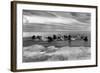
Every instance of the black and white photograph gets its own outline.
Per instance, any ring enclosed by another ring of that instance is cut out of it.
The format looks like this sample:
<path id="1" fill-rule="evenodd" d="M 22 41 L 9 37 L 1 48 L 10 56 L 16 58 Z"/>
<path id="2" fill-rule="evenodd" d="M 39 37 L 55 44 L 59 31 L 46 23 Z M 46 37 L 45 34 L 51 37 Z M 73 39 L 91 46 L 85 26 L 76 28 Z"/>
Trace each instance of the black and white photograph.
<path id="1" fill-rule="evenodd" d="M 30 10 L 23 10 L 23 62 L 32 62 L 49 61 L 53 61 L 76 60 L 82 60 L 91 59 L 91 43 L 90 45 L 91 39 L 91 15 L 90 13 L 76 12 L 68 12 L 52 11 L 48 11 Z"/>
<path id="2" fill-rule="evenodd" d="M 71 68 L 90 67 L 96 67 L 97 65 L 97 6 L 77 5 L 64 4 L 52 3 L 31 2 L 19 2 L 16 1 L 12 2 L 12 8 L 11 13 L 12 11 L 11 24 L 11 28 L 12 32 L 11 37 L 11 67 L 12 71 L 28 71 L 39 70 L 58 69 Z"/>

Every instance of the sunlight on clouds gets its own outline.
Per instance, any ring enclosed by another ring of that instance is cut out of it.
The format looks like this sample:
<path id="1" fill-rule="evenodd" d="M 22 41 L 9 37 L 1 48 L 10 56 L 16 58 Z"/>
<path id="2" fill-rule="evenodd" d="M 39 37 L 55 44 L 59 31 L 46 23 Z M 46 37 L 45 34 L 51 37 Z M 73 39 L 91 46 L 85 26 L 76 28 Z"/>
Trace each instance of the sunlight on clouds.
<path id="1" fill-rule="evenodd" d="M 52 17 L 54 18 L 49 17 L 51 18 L 47 17 L 36 16 L 32 15 L 34 16 L 25 16 L 24 14 L 23 18 L 23 22 L 24 24 L 27 23 L 42 23 L 46 24 L 53 23 L 53 25 L 59 25 L 59 22 L 60 23 L 65 24 L 69 24 L 73 23 L 84 24 L 85 26 L 86 23 L 81 22 L 75 19 L 71 18 L 57 17 L 59 18 L 55 17 L 56 18 Z M 58 23 L 58 24 L 54 24 L 57 23 Z M 60 24 L 60 25 L 61 25 L 62 24 Z"/>
<path id="2" fill-rule="evenodd" d="M 78 21 L 71 18 L 52 18 L 46 17 L 34 16 L 24 16 L 23 23 L 28 23 L 26 22 L 31 23 L 47 23 L 45 22 L 49 23 L 47 22 L 56 23 L 64 23 L 69 24 L 74 22 L 78 22 Z"/>
<path id="3" fill-rule="evenodd" d="M 89 31 L 91 30 L 90 25 L 90 16 L 92 16 L 88 13 L 71 12 L 63 12 L 49 11 L 45 11 L 29 10 L 24 10 L 23 13 L 23 26 L 24 24 L 23 29 L 23 31 L 26 32 L 43 31 Z"/>

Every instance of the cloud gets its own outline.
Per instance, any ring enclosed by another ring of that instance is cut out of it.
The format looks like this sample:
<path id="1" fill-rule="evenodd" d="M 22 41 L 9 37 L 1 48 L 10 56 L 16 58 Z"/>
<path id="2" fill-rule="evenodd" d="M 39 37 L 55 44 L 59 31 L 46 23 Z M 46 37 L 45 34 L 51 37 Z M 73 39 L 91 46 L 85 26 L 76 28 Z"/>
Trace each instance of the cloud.
<path id="1" fill-rule="evenodd" d="M 31 10 L 33 11 L 24 10 L 23 13 L 23 26 L 24 24 L 23 29 L 23 31 L 27 32 L 31 31 L 29 32 L 34 31 L 63 31 L 73 30 L 76 31 L 74 30 L 78 31 L 76 30 L 84 31 L 82 30 L 86 31 L 90 31 L 90 15 L 89 13 L 85 13 L 71 12 L 62 12 L 46 11 L 37 11 Z"/>

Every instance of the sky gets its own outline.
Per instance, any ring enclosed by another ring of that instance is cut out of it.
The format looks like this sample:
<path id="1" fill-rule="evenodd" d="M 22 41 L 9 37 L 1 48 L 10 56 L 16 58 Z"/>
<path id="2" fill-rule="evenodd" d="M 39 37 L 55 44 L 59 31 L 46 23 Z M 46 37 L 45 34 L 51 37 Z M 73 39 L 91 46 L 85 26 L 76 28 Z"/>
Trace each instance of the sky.
<path id="1" fill-rule="evenodd" d="M 46 32 L 51 31 L 89 31 L 91 30 L 90 26 L 91 28 L 91 14 L 89 13 L 71 12 L 67 12 L 55 11 L 47 11 L 31 10 L 23 10 L 23 32 L 37 32 L 48 31 Z"/>

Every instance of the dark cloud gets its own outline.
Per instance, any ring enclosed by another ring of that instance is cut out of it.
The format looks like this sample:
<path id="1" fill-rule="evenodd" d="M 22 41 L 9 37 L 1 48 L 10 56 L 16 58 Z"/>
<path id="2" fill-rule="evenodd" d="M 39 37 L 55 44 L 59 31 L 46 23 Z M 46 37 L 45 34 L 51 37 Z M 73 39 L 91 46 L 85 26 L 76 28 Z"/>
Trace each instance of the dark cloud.
<path id="1" fill-rule="evenodd" d="M 47 17 L 55 17 L 57 16 L 51 13 L 48 13 L 48 11 L 43 11 L 31 10 L 23 10 L 23 15 L 33 16 L 32 15 Z"/>

